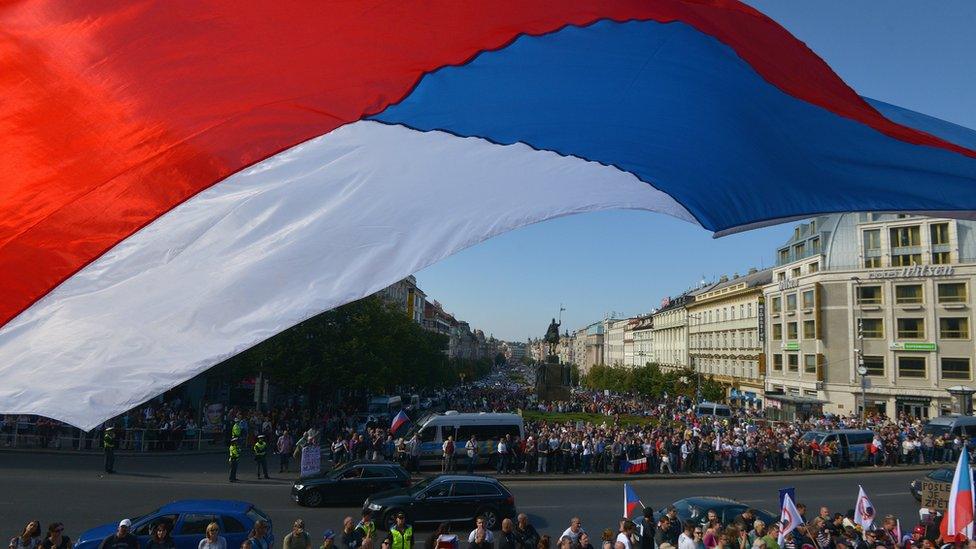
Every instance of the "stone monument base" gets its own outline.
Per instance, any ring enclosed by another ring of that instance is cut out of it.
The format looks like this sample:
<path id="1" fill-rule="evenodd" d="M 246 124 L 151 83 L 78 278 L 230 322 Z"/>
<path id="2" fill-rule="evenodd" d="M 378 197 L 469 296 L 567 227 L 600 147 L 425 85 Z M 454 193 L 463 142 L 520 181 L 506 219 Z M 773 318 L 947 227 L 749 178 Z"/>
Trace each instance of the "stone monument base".
<path id="1" fill-rule="evenodd" d="M 537 369 L 536 378 L 536 394 L 540 401 L 570 401 L 571 369 L 569 365 L 560 365 L 557 356 L 548 356 L 545 364 L 540 365 Z"/>

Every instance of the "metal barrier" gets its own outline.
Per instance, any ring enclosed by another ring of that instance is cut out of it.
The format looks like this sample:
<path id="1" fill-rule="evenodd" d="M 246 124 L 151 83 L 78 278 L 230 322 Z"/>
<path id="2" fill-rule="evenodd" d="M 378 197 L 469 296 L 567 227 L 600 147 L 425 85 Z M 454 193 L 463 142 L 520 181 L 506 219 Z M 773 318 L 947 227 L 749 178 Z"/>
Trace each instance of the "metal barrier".
<path id="1" fill-rule="evenodd" d="M 154 429 L 135 428 L 133 429 L 117 430 L 116 447 L 118 451 L 139 452 L 163 452 L 217 449 L 226 447 L 226 438 L 223 432 L 203 429 L 198 429 L 193 432 L 177 432 Z M 62 450 L 69 451 L 102 450 L 103 430 L 94 430 L 87 433 L 78 429 L 69 427 L 53 427 L 49 429 L 38 429 L 34 424 L 27 428 L 18 426 L 0 431 L 0 445 L 9 448 Z"/>

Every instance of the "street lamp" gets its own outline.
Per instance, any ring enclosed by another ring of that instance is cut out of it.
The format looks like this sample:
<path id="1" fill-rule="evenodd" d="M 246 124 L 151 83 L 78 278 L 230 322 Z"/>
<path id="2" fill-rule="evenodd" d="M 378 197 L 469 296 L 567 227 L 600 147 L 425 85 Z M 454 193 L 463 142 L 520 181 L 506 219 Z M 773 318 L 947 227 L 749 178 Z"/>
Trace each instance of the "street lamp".
<path id="1" fill-rule="evenodd" d="M 855 284 L 854 306 L 856 325 L 856 335 L 857 345 L 854 350 L 857 362 L 857 372 L 860 377 L 860 383 L 862 404 L 861 409 L 861 419 L 863 424 L 866 418 L 866 379 L 867 369 L 864 363 L 863 348 L 863 321 L 860 315 L 860 307 L 859 300 L 861 285 L 861 279 L 854 275 L 851 279 Z"/>

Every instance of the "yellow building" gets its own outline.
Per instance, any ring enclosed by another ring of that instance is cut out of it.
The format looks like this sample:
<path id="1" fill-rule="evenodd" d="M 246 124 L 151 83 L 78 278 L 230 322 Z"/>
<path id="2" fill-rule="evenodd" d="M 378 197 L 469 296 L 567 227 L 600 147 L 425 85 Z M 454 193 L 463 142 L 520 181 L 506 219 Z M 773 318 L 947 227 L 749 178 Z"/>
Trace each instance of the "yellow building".
<path id="1" fill-rule="evenodd" d="M 687 305 L 689 358 L 692 368 L 704 376 L 713 376 L 718 381 L 729 384 L 732 388 L 728 397 L 746 404 L 758 404 L 763 395 L 765 370 L 764 349 L 761 330 L 762 317 L 760 309 L 763 295 L 763 287 L 772 281 L 772 270 L 758 271 L 754 269 L 744 276 L 724 277 L 716 284 L 697 293 Z"/>

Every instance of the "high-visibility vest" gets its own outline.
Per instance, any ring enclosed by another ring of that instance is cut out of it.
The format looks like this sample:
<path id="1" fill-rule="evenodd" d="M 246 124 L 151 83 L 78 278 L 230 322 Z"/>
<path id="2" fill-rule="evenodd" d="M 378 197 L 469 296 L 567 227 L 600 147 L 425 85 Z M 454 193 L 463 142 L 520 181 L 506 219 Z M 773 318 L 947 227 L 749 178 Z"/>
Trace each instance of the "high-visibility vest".
<path id="1" fill-rule="evenodd" d="M 229 448 L 229 461 L 235 461 L 239 459 L 240 455 L 240 450 L 236 444 L 232 444 Z"/>
<path id="2" fill-rule="evenodd" d="M 231 431 L 232 437 L 240 437 L 242 433 L 242 429 L 240 424 L 239 422 L 235 422 L 232 426 L 232 430 Z"/>
<path id="3" fill-rule="evenodd" d="M 404 531 L 400 532 L 395 526 L 390 532 L 392 539 L 392 544 L 391 549 L 412 549 L 412 540 L 413 530 L 411 525 L 407 525 Z"/>
<path id="4" fill-rule="evenodd" d="M 114 435 L 107 432 L 103 438 L 103 447 L 106 449 L 115 449 L 115 439 Z"/>
<path id="5" fill-rule="evenodd" d="M 355 528 L 363 530 L 363 538 L 372 538 L 376 530 L 376 524 L 372 521 L 366 523 L 361 520 Z"/>
<path id="6" fill-rule="evenodd" d="M 259 441 L 252 447 L 256 458 L 261 458 L 265 457 L 267 450 L 267 443 L 263 441 Z"/>

